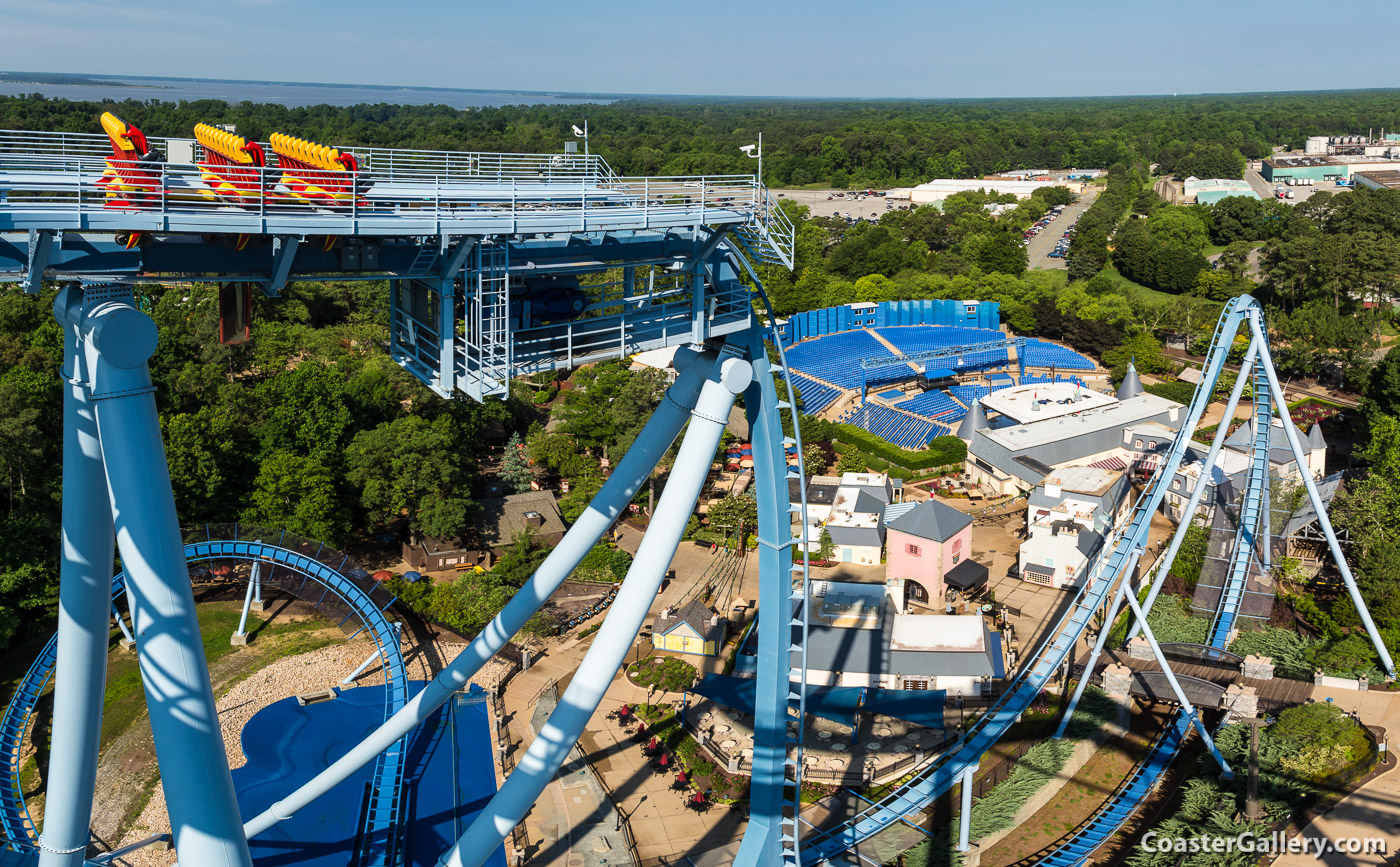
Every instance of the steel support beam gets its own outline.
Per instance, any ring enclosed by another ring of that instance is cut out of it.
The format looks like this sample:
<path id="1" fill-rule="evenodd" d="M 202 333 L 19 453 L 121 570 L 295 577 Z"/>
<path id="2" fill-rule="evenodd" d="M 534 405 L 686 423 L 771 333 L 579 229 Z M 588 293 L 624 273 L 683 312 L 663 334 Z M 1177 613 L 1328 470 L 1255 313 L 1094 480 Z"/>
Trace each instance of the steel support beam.
<path id="1" fill-rule="evenodd" d="M 302 239 L 294 235 L 274 235 L 273 240 L 273 265 L 271 273 L 266 285 L 266 293 L 272 297 L 279 297 L 285 286 L 297 251 Z"/>
<path id="2" fill-rule="evenodd" d="M 1233 778 L 1233 772 L 1215 744 L 1197 709 L 1191 704 L 1171 669 L 1150 627 L 1134 593 L 1128 593 L 1124 596 L 1143 625 L 1143 632 L 1161 669 L 1183 710 L 1193 722 L 1211 754 L 1221 768 L 1225 779 Z M 1141 548 L 1134 552 L 1135 557 L 1141 557 Z"/>
<path id="3" fill-rule="evenodd" d="M 790 678 L 794 604 L 792 534 L 787 468 L 777 393 L 760 328 L 749 330 L 746 348 L 756 374 L 744 397 L 752 437 L 759 538 L 758 560 L 760 581 L 758 603 L 755 725 L 749 823 L 735 861 L 744 865 L 780 864 L 785 835 L 795 839 L 795 820 L 784 816 L 787 779 Z"/>
<path id="4" fill-rule="evenodd" d="M 112 565 L 115 541 L 97 422 L 86 386 L 86 366 L 77 329 L 82 313 L 82 290 L 67 286 L 55 301 L 55 315 L 64 328 L 63 486 L 59 613 L 50 759 L 46 780 L 49 791 L 55 794 L 47 800 L 40 842 L 39 867 L 81 867 L 88 846 L 105 686 L 109 622 Z M 126 633 L 119 612 L 116 617 Z"/>
<path id="5" fill-rule="evenodd" d="M 753 367 L 731 346 L 726 346 L 718 365 L 705 382 L 667 484 L 647 532 L 612 607 L 591 646 L 553 712 L 501 788 L 438 864 L 442 867 L 480 867 L 522 819 L 564 762 L 626 657 L 656 595 L 702 489 L 734 401 L 753 382 Z"/>
<path id="6" fill-rule="evenodd" d="M 109 300 L 93 304 L 91 287 L 80 329 L 86 355 L 88 382 L 103 450 L 109 500 L 131 601 L 139 664 L 146 695 L 154 744 L 173 831 L 174 846 L 185 864 L 212 867 L 252 867 L 248 847 L 241 827 L 184 556 L 147 363 L 157 344 L 156 324 L 133 306 L 129 292 L 108 292 Z"/>
<path id="7" fill-rule="evenodd" d="M 1307 494 L 1317 516 L 1318 524 L 1324 535 L 1354 605 L 1387 673 L 1393 679 L 1396 675 L 1396 669 L 1389 652 L 1377 629 L 1361 595 L 1352 572 L 1341 549 L 1325 505 L 1322 501 L 1311 473 L 1296 429 L 1293 425 L 1285 394 L 1279 383 L 1276 372 L 1266 349 L 1267 341 L 1260 320 L 1253 319 L 1250 326 L 1261 345 L 1261 363 L 1277 401 L 1278 410 L 1288 442 L 1299 468 Z"/>
<path id="8" fill-rule="evenodd" d="M 970 848 L 970 819 L 972 808 L 972 795 L 978 763 L 974 762 L 964 768 L 961 777 L 961 799 L 959 819 L 959 831 L 957 851 L 966 853 Z"/>
<path id="9" fill-rule="evenodd" d="M 375 731 L 315 777 L 244 824 L 249 839 L 293 815 L 336 786 L 400 740 L 445 703 L 526 624 L 622 514 L 683 427 L 714 364 L 714 355 L 682 348 L 673 362 L 680 374 L 631 447 L 590 504 L 536 572 L 458 657 Z"/>
<path id="10" fill-rule="evenodd" d="M 42 287 L 43 276 L 48 267 L 58 232 L 53 230 L 29 230 L 29 253 L 26 273 L 22 285 L 23 291 L 29 294 L 38 294 Z"/>

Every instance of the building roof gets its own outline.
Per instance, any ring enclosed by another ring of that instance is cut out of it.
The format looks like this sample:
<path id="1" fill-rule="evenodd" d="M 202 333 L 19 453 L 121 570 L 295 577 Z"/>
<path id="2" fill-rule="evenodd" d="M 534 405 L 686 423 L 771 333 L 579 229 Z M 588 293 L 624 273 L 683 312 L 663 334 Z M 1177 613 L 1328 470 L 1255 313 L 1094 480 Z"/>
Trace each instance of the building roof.
<path id="1" fill-rule="evenodd" d="M 879 628 L 859 628 L 832 626 L 814 618 L 809 622 L 806 646 L 808 669 L 822 671 L 836 671 L 876 675 L 891 674 L 950 676 L 993 676 L 996 670 L 991 657 L 993 644 L 981 615 L 897 615 L 892 606 L 884 606 Z M 793 643 L 801 647 L 801 626 L 794 626 Z M 793 650 L 791 659 L 794 666 L 800 666 L 801 653 Z M 924 637 L 930 637 L 931 643 L 924 643 Z M 903 640 L 895 642 L 896 634 Z"/>
<path id="2" fill-rule="evenodd" d="M 1116 395 L 1120 401 L 1129 399 L 1143 393 L 1144 389 L 1138 375 L 1134 363 L 1130 360 L 1125 376 L 1118 389 Z"/>
<path id="3" fill-rule="evenodd" d="M 1030 468 L 1020 458 L 1028 458 L 1040 466 L 1053 467 L 1123 446 L 1123 428 L 1146 421 L 1159 421 L 1170 429 L 1177 422 L 1182 405 L 1150 393 L 1145 393 L 1097 410 L 1090 410 L 1079 414 L 976 432 L 969 451 L 973 457 L 1011 476 L 1037 482 L 1046 475 Z"/>
<path id="4" fill-rule="evenodd" d="M 1070 382 L 1049 383 L 1036 383 L 1000 389 L 982 398 L 980 402 L 985 409 L 1012 418 L 1021 423 L 1037 422 L 1046 419 L 1113 405 L 1117 400 L 1113 397 Z"/>
<path id="5" fill-rule="evenodd" d="M 972 523 L 972 518 L 967 514 L 934 499 L 930 499 L 901 515 L 887 525 L 889 529 L 898 531 L 921 538 L 939 542 L 947 541 Z"/>
<path id="6" fill-rule="evenodd" d="M 1274 465 L 1283 466 L 1294 462 L 1293 453 L 1281 420 L 1277 418 L 1271 421 L 1269 439 L 1270 460 Z M 1227 437 L 1223 447 L 1236 451 L 1248 452 L 1252 446 L 1254 435 L 1254 420 L 1250 419 L 1240 426 Z M 1325 441 L 1319 446 L 1311 446 L 1311 433 L 1309 437 L 1299 437 L 1308 449 L 1321 447 L 1325 449 Z"/>
<path id="7" fill-rule="evenodd" d="M 875 496 L 867 489 L 861 489 L 857 495 L 855 501 L 850 510 L 855 513 L 881 513 L 889 501 Z"/>
<path id="8" fill-rule="evenodd" d="M 1315 522 L 1317 515 L 1310 497 L 1304 496 L 1298 508 L 1288 520 L 1281 535 L 1285 538 L 1291 537 Z M 1324 507 L 1330 507 L 1331 502 L 1338 492 L 1344 489 L 1343 474 L 1338 472 L 1324 478 L 1316 484 L 1317 490 Z"/>
<path id="9" fill-rule="evenodd" d="M 719 613 L 699 599 L 695 599 L 679 609 L 671 612 L 671 617 L 658 617 L 653 629 L 656 633 L 666 635 L 683 624 L 690 626 L 698 636 L 708 640 L 712 638 L 712 633 L 721 628 L 723 623 L 711 627 L 711 619 Z"/>
<path id="10" fill-rule="evenodd" d="M 920 504 L 916 501 L 906 501 L 904 502 L 891 504 L 885 507 L 882 516 L 883 523 L 887 525 L 896 519 L 912 510 Z"/>
<path id="11" fill-rule="evenodd" d="M 968 440 L 972 439 L 976 432 L 988 428 L 988 423 L 980 400 L 973 400 L 972 405 L 962 420 L 957 431 L 957 436 L 962 439 Z"/>
<path id="12" fill-rule="evenodd" d="M 884 532 L 882 528 L 874 527 L 856 527 L 833 524 L 828 524 L 825 528 L 831 537 L 833 544 L 840 546 L 855 547 L 878 547 L 883 544 Z"/>
<path id="13" fill-rule="evenodd" d="M 528 526 L 526 515 L 536 512 L 542 519 L 542 524 L 534 531 L 539 535 L 562 534 L 567 530 L 553 493 L 548 491 L 530 491 L 501 498 L 480 499 L 474 523 L 477 538 L 483 545 L 494 548 L 506 545 Z"/>

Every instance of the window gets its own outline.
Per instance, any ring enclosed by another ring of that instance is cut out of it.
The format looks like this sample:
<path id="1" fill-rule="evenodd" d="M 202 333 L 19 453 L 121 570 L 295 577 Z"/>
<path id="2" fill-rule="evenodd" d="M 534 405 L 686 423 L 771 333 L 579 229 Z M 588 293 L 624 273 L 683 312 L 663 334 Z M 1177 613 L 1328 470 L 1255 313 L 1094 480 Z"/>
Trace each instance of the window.
<path id="1" fill-rule="evenodd" d="M 1157 445 L 1156 441 L 1149 441 L 1148 448 L 1150 449 L 1154 449 L 1158 446 Z"/>
<path id="2" fill-rule="evenodd" d="M 978 309 L 976 305 L 966 305 L 965 310 L 966 314 L 971 315 L 975 315 Z"/>
<path id="3" fill-rule="evenodd" d="M 904 679 L 902 682 L 902 689 L 907 690 L 929 690 L 929 681 L 925 679 L 914 680 L 916 679 Z"/>
<path id="4" fill-rule="evenodd" d="M 921 550 L 920 546 L 912 544 L 906 544 L 905 549 L 909 555 L 917 557 L 921 556 Z"/>
<path id="5" fill-rule="evenodd" d="M 1045 564 L 1046 568 L 1053 570 L 1055 566 L 1054 558 L 1046 558 Z"/>
<path id="6" fill-rule="evenodd" d="M 1135 442 L 1135 449 L 1142 449 L 1143 445 L 1143 440 L 1137 439 Z"/>

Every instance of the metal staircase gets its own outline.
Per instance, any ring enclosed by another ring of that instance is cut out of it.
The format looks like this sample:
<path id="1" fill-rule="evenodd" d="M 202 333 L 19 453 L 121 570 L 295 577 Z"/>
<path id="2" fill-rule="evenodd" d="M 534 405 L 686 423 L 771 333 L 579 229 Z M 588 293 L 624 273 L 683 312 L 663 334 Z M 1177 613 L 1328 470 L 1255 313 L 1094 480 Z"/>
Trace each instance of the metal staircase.
<path id="1" fill-rule="evenodd" d="M 466 278 L 465 317 L 461 362 L 462 390 L 479 402 L 489 395 L 506 395 L 511 374 L 511 348 L 508 285 L 508 256 L 506 244 L 482 243 L 473 253 L 474 267 L 468 270 Z"/>

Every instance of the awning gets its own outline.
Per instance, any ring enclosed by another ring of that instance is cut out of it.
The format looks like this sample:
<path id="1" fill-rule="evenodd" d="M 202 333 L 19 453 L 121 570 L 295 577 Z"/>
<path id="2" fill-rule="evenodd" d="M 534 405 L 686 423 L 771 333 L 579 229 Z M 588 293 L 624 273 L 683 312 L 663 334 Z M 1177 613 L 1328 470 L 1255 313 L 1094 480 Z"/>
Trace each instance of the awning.
<path id="1" fill-rule="evenodd" d="M 963 590 L 970 590 L 985 585 L 988 580 L 988 568 L 970 559 L 965 559 L 944 575 L 944 584 Z"/>
<path id="2" fill-rule="evenodd" d="M 1148 474 L 1155 472 L 1157 468 L 1159 460 L 1158 456 L 1153 456 L 1143 459 L 1137 460 L 1134 465 L 1136 469 Z"/>
<path id="3" fill-rule="evenodd" d="M 1115 456 L 1111 456 L 1091 463 L 1090 466 L 1109 470 L 1123 470 L 1127 468 L 1127 464 L 1120 458 Z"/>
<path id="4" fill-rule="evenodd" d="M 1048 578 L 1053 578 L 1054 574 L 1054 568 L 1039 564 L 1027 563 L 1022 571 Z"/>

